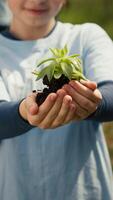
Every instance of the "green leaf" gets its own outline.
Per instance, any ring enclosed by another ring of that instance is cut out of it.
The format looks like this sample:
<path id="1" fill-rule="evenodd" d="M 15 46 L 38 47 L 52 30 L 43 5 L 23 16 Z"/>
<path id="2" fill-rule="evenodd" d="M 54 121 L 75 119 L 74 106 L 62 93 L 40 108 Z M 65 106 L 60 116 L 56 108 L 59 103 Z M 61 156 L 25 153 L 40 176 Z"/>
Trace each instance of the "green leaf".
<path id="1" fill-rule="evenodd" d="M 65 45 L 65 47 L 60 50 L 61 56 L 62 57 L 66 56 L 68 52 L 67 45 Z"/>
<path id="2" fill-rule="evenodd" d="M 72 62 L 68 57 L 65 57 L 61 59 L 61 62 L 63 62 L 69 65 L 72 71 L 76 69 L 75 68 Z"/>
<path id="3" fill-rule="evenodd" d="M 69 58 L 75 58 L 81 55 L 77 54 L 72 54 L 74 55 L 70 55 Z"/>
<path id="4" fill-rule="evenodd" d="M 62 62 L 61 65 L 62 70 L 64 75 L 70 79 L 71 79 L 72 74 L 72 70 L 71 66 L 64 62 Z"/>
<path id="5" fill-rule="evenodd" d="M 52 78 L 54 74 L 55 67 L 54 63 L 51 63 L 48 67 L 47 76 L 49 81 L 51 81 Z"/>
<path id="6" fill-rule="evenodd" d="M 50 50 L 53 54 L 55 57 L 60 57 L 60 50 L 56 48 L 52 49 L 54 48 L 50 48 Z"/>
<path id="7" fill-rule="evenodd" d="M 36 80 L 38 80 L 42 78 L 47 74 L 48 68 L 48 67 L 45 68 L 40 71 L 37 71 L 36 74 Z"/>
<path id="8" fill-rule="evenodd" d="M 65 45 L 64 48 L 60 49 L 56 48 L 50 48 L 51 53 L 52 52 L 54 56 L 58 58 L 59 57 L 64 57 L 68 52 L 67 45 Z"/>
<path id="9" fill-rule="evenodd" d="M 77 59 L 72 59 L 71 57 L 70 61 L 73 66 L 77 71 L 81 71 L 82 72 L 81 64 L 79 63 Z"/>
<path id="10" fill-rule="evenodd" d="M 59 79 L 61 77 L 62 73 L 62 71 L 55 71 L 54 73 L 54 77 L 55 79 Z"/>
<path id="11" fill-rule="evenodd" d="M 76 72 L 72 73 L 72 79 L 77 80 L 84 79 L 82 80 L 87 80 L 83 74 L 79 72 L 75 71 Z"/>
<path id="12" fill-rule="evenodd" d="M 64 49 L 64 55 L 67 55 L 68 54 L 68 50 L 67 45 L 65 45 L 63 51 Z"/>
<path id="13" fill-rule="evenodd" d="M 37 78 L 35 79 L 38 80 L 42 78 L 46 75 L 48 76 L 48 78 L 49 82 L 52 78 L 54 71 L 54 66 L 55 65 L 51 64 L 41 70 L 39 71 L 32 72 L 36 75 Z"/>
<path id="14" fill-rule="evenodd" d="M 54 61 L 56 59 L 54 58 L 49 58 L 44 60 L 43 60 L 36 66 L 38 67 L 43 64 L 49 61 Z"/>

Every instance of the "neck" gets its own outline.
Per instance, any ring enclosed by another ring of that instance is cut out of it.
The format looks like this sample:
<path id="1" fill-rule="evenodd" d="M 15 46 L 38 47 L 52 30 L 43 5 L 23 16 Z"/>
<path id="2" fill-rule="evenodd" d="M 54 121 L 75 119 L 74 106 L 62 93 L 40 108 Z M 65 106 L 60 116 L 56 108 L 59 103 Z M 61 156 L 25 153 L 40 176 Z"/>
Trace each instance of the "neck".
<path id="1" fill-rule="evenodd" d="M 16 26 L 14 21 L 12 21 L 12 22 L 10 26 L 10 27 L 9 31 L 16 37 L 22 40 L 33 40 L 37 39 L 42 38 L 49 34 L 55 25 L 55 20 L 52 20 L 49 24 L 37 26 L 38 27 L 28 26 L 21 26 L 23 25 L 17 26 L 17 23 Z"/>

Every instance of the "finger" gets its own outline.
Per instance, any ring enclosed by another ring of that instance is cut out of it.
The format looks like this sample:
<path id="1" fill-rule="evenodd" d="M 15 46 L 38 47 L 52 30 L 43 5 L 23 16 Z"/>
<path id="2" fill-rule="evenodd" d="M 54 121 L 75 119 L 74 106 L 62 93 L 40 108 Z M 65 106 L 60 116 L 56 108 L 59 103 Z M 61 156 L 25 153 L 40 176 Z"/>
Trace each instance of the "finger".
<path id="1" fill-rule="evenodd" d="M 66 90 L 69 95 L 72 96 L 72 97 L 75 102 L 76 103 L 82 108 L 88 112 L 91 112 L 95 110 L 97 106 L 97 103 L 94 102 L 88 99 L 86 99 L 88 98 L 84 96 L 77 92 L 74 88 L 70 86 L 71 87 L 67 86 L 69 87 L 66 87 Z"/>
<path id="2" fill-rule="evenodd" d="M 78 105 L 76 103 L 76 107 L 75 104 L 72 104 L 72 110 L 70 110 L 70 112 L 68 114 L 66 120 L 65 118 L 65 123 L 71 122 L 70 121 L 71 118 L 71 121 L 77 120 L 75 121 L 82 120 L 88 117 L 91 113 L 85 110 Z"/>
<path id="3" fill-rule="evenodd" d="M 94 92 L 91 91 L 92 91 L 86 88 L 85 86 L 82 86 L 82 85 L 78 85 L 78 83 L 77 84 L 72 82 L 70 82 L 70 84 L 68 84 L 63 87 L 67 92 L 69 95 L 72 96 L 73 99 L 79 104 L 81 105 L 81 102 L 82 104 L 85 103 L 85 106 L 87 108 L 87 107 L 89 105 L 90 106 L 90 104 L 93 105 L 93 103 L 96 104 L 99 102 L 99 98 L 94 94 Z M 87 103 L 88 105 L 86 106 Z M 84 89 L 83 87 L 85 87 Z M 84 102 L 85 101 L 85 102 Z M 92 107 L 92 106 L 91 107 Z"/>
<path id="4" fill-rule="evenodd" d="M 99 99 L 98 101 L 98 97 L 94 94 L 94 91 L 93 91 L 87 87 L 81 84 L 80 82 L 76 81 L 70 81 L 70 85 L 79 93 L 83 96 L 87 97 L 88 99 L 96 103 L 98 103 Z"/>
<path id="5" fill-rule="evenodd" d="M 76 115 L 75 116 L 76 108 L 76 107 L 74 103 L 71 103 L 69 111 L 67 114 L 67 115 L 64 121 L 64 124 L 66 124 L 73 120 L 74 120 Z"/>
<path id="6" fill-rule="evenodd" d="M 85 86 L 92 90 L 95 90 L 97 87 L 97 83 L 93 81 L 88 80 L 86 81 L 82 79 L 81 78 L 80 83 L 81 83 Z"/>
<path id="7" fill-rule="evenodd" d="M 68 95 L 66 95 L 63 100 L 63 102 L 59 113 L 58 114 L 58 115 L 53 122 L 51 126 L 53 127 L 51 128 L 59 127 L 57 126 L 61 125 L 65 123 L 65 120 L 70 110 L 70 103 L 72 102 L 72 98 Z"/>
<path id="8" fill-rule="evenodd" d="M 33 115 L 32 116 L 30 112 L 27 113 L 27 118 L 30 124 L 35 126 L 39 127 L 39 124 L 41 120 L 43 120 L 47 114 L 47 111 L 48 113 L 50 108 L 51 108 L 55 101 L 55 98 L 56 94 L 52 93 L 54 94 L 50 94 L 46 99 L 42 105 L 38 108 L 38 113 L 36 113 Z M 29 102 L 29 106 L 31 106 L 32 100 L 31 96 L 27 97 L 30 98 L 31 98 L 31 102 Z M 36 105 L 38 106 L 37 103 Z"/>
<path id="9" fill-rule="evenodd" d="M 40 127 L 43 128 L 49 128 L 57 116 L 59 112 L 62 105 L 62 103 L 63 99 L 66 94 L 66 92 L 65 91 L 61 89 L 62 90 L 58 90 L 57 93 L 58 97 L 57 95 L 57 100 L 55 102 L 53 106 L 48 113 L 44 120 L 40 123 Z"/>
<path id="10" fill-rule="evenodd" d="M 26 99 L 26 103 L 27 113 L 31 114 L 32 115 L 33 115 L 37 114 L 38 110 L 38 106 L 35 100 L 36 98 L 36 94 L 33 93 L 29 95 Z"/>
<path id="11" fill-rule="evenodd" d="M 48 96 L 44 102 L 45 103 L 41 104 L 41 106 L 39 108 L 38 115 L 35 116 L 33 120 L 34 120 L 35 124 L 39 125 L 38 124 L 42 122 L 40 121 L 43 121 L 46 117 L 49 111 L 50 111 L 54 104 L 56 100 L 57 96 L 55 93 L 52 93 L 49 95 Z"/>
<path id="12" fill-rule="evenodd" d="M 98 99 L 98 103 L 100 103 L 102 99 L 102 95 L 100 91 L 98 90 L 100 89 L 96 89 L 94 92 L 94 94 Z"/>
<path id="13" fill-rule="evenodd" d="M 78 104 L 76 104 L 76 112 L 77 116 L 78 116 L 82 119 L 89 115 L 89 114 L 93 112 L 92 110 L 90 111 L 86 109 L 85 109 Z"/>

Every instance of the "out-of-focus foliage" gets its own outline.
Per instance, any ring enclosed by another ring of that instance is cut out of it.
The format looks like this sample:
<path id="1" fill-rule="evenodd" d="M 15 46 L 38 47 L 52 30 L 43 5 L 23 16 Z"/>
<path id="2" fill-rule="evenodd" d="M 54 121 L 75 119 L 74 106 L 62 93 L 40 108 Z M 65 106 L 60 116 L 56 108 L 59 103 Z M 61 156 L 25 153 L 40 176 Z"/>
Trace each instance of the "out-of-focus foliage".
<path id="1" fill-rule="evenodd" d="M 109 122 L 111 123 L 105 123 L 103 126 L 105 134 L 105 136 L 108 146 L 108 148 L 110 155 L 112 166 L 112 170 L 113 168 L 113 122 Z"/>
<path id="2" fill-rule="evenodd" d="M 69 1 L 69 5 L 66 6 L 63 10 L 59 16 L 60 20 L 66 22 L 70 22 L 75 24 L 80 23 L 91 22 L 99 24 L 100 26 L 104 28 L 112 39 L 113 39 L 113 0 L 72 0 L 67 0 Z M 113 122 L 110 123 L 105 123 L 103 127 L 104 127 L 104 129 L 106 140 L 108 145 L 108 149 L 109 149 L 112 166 L 113 169 Z"/>
<path id="3" fill-rule="evenodd" d="M 63 10 L 60 15 L 60 19 L 63 21 L 65 21 L 73 23 L 77 23 L 92 22 L 96 23 L 103 27 L 107 32 L 110 36 L 111 37 L 113 38 L 113 0 L 93 0 L 95 1 L 89 0 L 67 0 L 69 1 L 69 5 L 65 6 L 65 7 Z"/>

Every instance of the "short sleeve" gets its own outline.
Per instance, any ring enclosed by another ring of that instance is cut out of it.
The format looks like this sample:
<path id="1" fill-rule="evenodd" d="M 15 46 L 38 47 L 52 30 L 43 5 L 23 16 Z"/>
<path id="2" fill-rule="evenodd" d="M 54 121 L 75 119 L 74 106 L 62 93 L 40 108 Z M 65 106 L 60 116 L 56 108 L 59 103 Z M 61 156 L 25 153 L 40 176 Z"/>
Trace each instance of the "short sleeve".
<path id="1" fill-rule="evenodd" d="M 87 78 L 90 80 L 96 81 L 98 83 L 103 81 L 112 80 L 113 80 L 113 43 L 112 41 L 105 31 L 99 26 L 95 24 L 86 24 L 84 27 L 83 36 L 82 34 L 83 44 L 83 60 L 84 72 Z"/>

